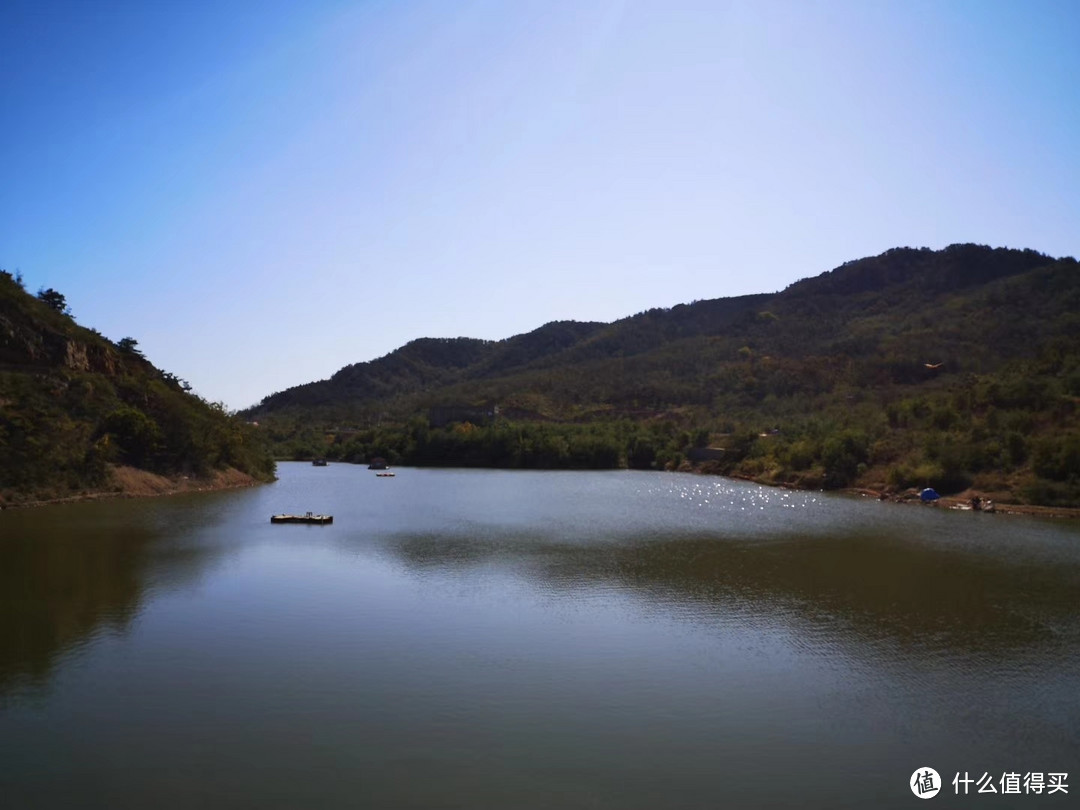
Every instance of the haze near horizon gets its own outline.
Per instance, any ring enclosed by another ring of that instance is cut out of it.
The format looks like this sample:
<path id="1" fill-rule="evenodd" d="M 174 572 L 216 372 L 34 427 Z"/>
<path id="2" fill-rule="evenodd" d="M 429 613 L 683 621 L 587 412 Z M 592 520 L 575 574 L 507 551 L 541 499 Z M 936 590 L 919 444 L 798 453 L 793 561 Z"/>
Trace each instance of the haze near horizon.
<path id="1" fill-rule="evenodd" d="M 64 293 L 78 321 L 114 339 L 132 335 L 154 364 L 191 381 L 201 395 L 239 409 L 283 388 L 327 377 L 344 365 L 380 356 L 419 336 L 503 339 L 553 320 L 614 320 L 651 307 L 775 290 L 848 261 L 900 246 L 941 248 L 955 241 L 1034 249 L 1056 256 L 1080 254 L 1080 48 L 1080 7 L 1068 2 L 757 3 L 588 0 L 581 2 L 253 3 L 19 2 L 1 11 L 5 171 L 0 200 L 0 268 L 23 273 L 29 288 L 52 287 Z"/>

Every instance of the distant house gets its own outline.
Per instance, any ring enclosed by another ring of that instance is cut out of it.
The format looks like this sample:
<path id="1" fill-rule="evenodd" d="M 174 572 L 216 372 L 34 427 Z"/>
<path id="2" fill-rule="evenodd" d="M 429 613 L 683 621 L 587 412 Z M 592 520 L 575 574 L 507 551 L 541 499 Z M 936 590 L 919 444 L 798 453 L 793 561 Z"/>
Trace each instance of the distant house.
<path id="1" fill-rule="evenodd" d="M 385 459 L 381 457 L 376 457 L 371 460 L 368 466 L 368 469 L 375 470 L 384 470 L 388 468 L 388 465 Z"/>

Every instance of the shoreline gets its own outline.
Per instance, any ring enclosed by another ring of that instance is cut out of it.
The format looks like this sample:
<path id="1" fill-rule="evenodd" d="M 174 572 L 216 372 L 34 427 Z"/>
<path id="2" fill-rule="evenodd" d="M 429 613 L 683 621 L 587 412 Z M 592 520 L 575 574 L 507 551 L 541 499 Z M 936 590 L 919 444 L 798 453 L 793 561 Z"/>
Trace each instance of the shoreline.
<path id="1" fill-rule="evenodd" d="M 110 499 L 126 499 L 169 496 L 197 492 L 223 491 L 257 486 L 266 483 L 231 467 L 224 470 L 216 470 L 208 477 L 176 476 L 165 476 L 132 467 L 119 466 L 112 468 L 108 487 L 63 496 L 13 501 L 0 497 L 0 511 Z"/>
<path id="2" fill-rule="evenodd" d="M 0 510 L 26 508 L 119 498 L 163 497 L 194 492 L 222 491 L 252 487 L 270 482 L 259 480 L 234 468 L 214 471 L 209 477 L 165 476 L 132 467 L 119 466 L 112 469 L 110 488 L 87 491 L 72 495 L 21 501 L 7 501 L 0 493 Z M 771 481 L 744 474 L 724 475 L 697 468 L 675 470 L 744 481 L 775 488 L 802 491 L 834 492 L 845 495 L 872 498 L 886 503 L 908 504 L 959 511 L 974 511 L 970 505 L 971 496 L 978 495 L 986 500 L 985 494 L 971 490 L 948 496 L 941 496 L 938 501 L 925 504 L 920 501 L 916 490 L 893 492 L 867 487 L 851 487 L 834 490 L 824 490 Z M 1061 519 L 1080 519 L 1080 508 L 1022 504 L 994 499 L 994 509 L 985 513 Z"/>
<path id="3" fill-rule="evenodd" d="M 741 474 L 722 475 L 698 469 L 684 470 L 705 475 L 716 475 L 772 487 L 797 491 L 835 492 L 844 495 L 875 499 L 885 503 L 911 504 L 933 508 L 944 508 L 956 511 L 977 511 L 971 508 L 971 498 L 978 495 L 984 502 L 988 500 L 987 492 L 970 489 L 951 495 L 942 495 L 937 501 L 924 504 L 919 498 L 918 490 L 906 489 L 898 492 L 870 487 L 849 487 L 833 490 L 805 487 L 790 483 L 779 483 L 749 475 Z M 1080 520 L 1080 508 L 1076 507 L 1027 504 L 1017 503 L 1001 499 L 1004 493 L 998 493 L 992 498 L 994 509 L 989 511 L 978 510 L 980 514 L 1000 514 L 1047 518 Z"/>
<path id="4" fill-rule="evenodd" d="M 866 497 L 873 497 L 884 502 L 902 504 L 911 504 L 933 508 L 943 508 L 956 511 L 965 511 L 989 514 L 1000 514 L 1059 519 L 1080 519 L 1080 508 L 1073 507 L 1024 504 L 993 500 L 993 510 L 974 510 L 970 503 L 971 497 L 977 495 L 986 501 L 985 495 L 971 490 L 956 495 L 942 496 L 936 501 L 923 504 L 916 494 L 891 494 L 887 492 L 856 488 L 852 489 L 838 490 L 844 493 Z"/>

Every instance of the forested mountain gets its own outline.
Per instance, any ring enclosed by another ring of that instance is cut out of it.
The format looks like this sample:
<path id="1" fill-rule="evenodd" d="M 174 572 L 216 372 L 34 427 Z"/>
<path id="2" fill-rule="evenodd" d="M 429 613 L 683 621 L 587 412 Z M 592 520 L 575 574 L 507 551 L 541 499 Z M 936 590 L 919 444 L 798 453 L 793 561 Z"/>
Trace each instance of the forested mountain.
<path id="1" fill-rule="evenodd" d="M 382 402 L 395 396 L 429 390 L 465 379 L 502 376 L 575 345 L 592 333 L 607 325 L 599 323 L 555 322 L 523 335 L 497 342 L 465 338 L 444 339 L 426 338 L 418 339 L 379 359 L 344 367 L 327 380 L 302 385 L 268 397 L 251 413 L 265 413 L 280 409 L 328 406 L 335 408 L 343 403 Z"/>
<path id="2" fill-rule="evenodd" d="M 969 487 L 1039 503 L 1080 503 L 1080 268 L 1072 257 L 1058 260 L 1037 252 L 965 244 L 939 250 L 900 248 L 852 262 L 776 293 L 705 301 L 645 312 L 610 324 L 557 322 L 505 340 L 419 339 L 378 360 L 349 366 L 329 379 L 272 395 L 247 413 L 266 428 L 282 456 L 360 459 L 376 453 L 410 463 L 515 466 L 678 466 L 696 461 L 715 471 L 804 486 L 868 486 L 893 489 L 930 484 L 952 492 Z M 446 415 L 457 413 L 457 424 L 446 425 Z"/>
<path id="3" fill-rule="evenodd" d="M 262 434 L 223 409 L 192 394 L 185 382 L 154 367 L 139 351 L 136 341 L 128 337 L 114 344 L 95 331 L 77 325 L 70 315 L 63 295 L 50 289 L 31 296 L 23 288 L 22 279 L 0 270 L 0 505 L 116 488 L 113 471 L 119 464 L 164 475 L 206 476 L 216 470 L 234 468 L 259 480 L 271 480 L 275 468 Z"/>

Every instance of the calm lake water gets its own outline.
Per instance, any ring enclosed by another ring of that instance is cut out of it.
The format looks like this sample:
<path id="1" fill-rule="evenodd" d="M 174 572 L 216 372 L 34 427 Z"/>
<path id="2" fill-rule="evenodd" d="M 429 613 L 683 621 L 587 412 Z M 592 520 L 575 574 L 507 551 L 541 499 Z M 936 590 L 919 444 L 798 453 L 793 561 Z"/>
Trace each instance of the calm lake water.
<path id="1" fill-rule="evenodd" d="M 933 806 L 1064 807 L 1080 794 L 1080 524 L 940 510 L 769 489 L 717 478 L 641 472 L 522 472 L 400 469 L 392 480 L 351 465 L 281 464 L 278 483 L 256 489 L 143 500 L 89 503 L 0 512 L 0 808 L 529 808 L 910 807 L 918 802 L 907 785 L 916 767 L 934 767 L 948 783 Z M 1069 795 L 954 797 L 951 781 L 956 771 L 999 777 L 1007 772 L 1068 772 Z M 270 525 L 272 512 L 332 512 L 332 526 Z"/>

